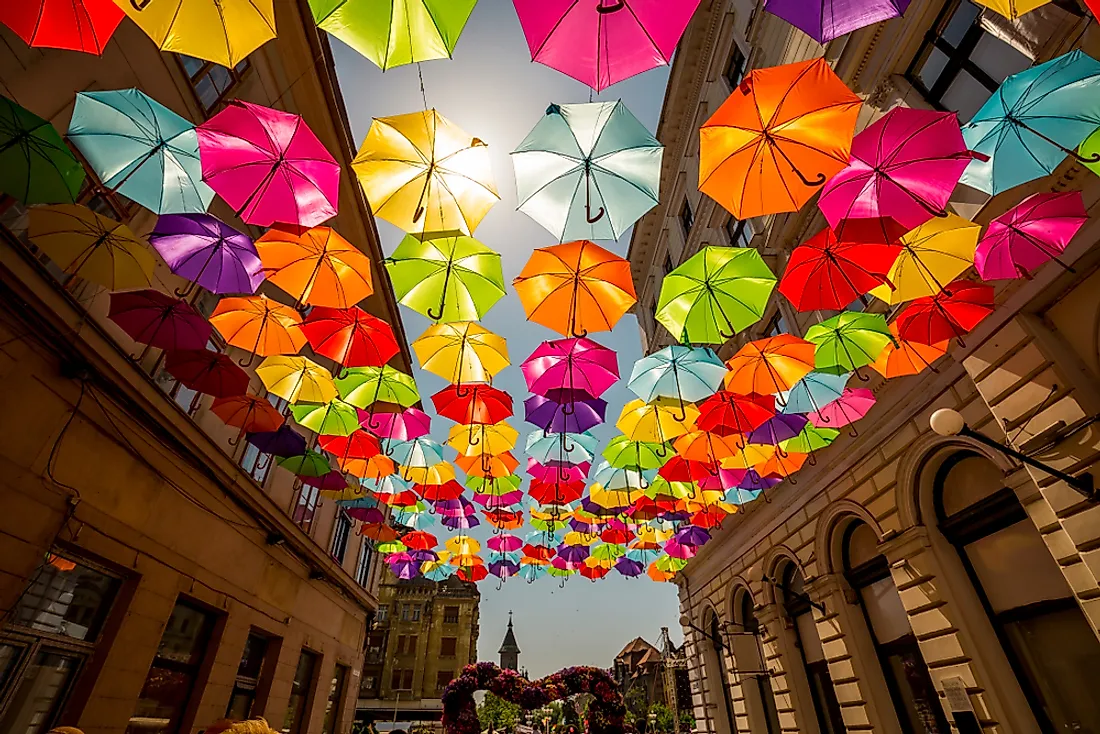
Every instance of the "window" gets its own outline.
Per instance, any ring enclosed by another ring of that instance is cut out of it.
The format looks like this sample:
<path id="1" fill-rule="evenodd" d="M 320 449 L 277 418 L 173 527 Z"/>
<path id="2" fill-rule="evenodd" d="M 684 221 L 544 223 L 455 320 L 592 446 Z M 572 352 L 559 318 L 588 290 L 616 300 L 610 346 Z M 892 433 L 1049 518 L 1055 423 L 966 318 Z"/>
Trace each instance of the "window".
<path id="1" fill-rule="evenodd" d="M 154 379 L 157 384 L 186 413 L 191 416 L 195 414 L 199 407 L 202 394 L 188 388 L 178 381 L 163 366 Z M 221 345 L 212 339 L 207 342 L 206 348 L 215 351 L 222 351 Z"/>
<path id="2" fill-rule="evenodd" d="M 663 273 L 666 277 L 670 273 L 675 269 L 675 264 L 672 258 L 671 253 L 667 252 L 663 266 Z"/>
<path id="3" fill-rule="evenodd" d="M 418 641 L 418 635 L 400 635 L 397 639 L 397 654 L 402 655 L 411 655 L 416 653 Z"/>
<path id="4" fill-rule="evenodd" d="M 361 688 L 361 693 L 368 693 L 375 692 L 377 687 L 377 676 L 373 675 L 364 675 L 362 679 Z M 370 698 L 374 696 L 366 696 Z"/>
<path id="5" fill-rule="evenodd" d="M 282 734 L 305 734 L 310 704 L 310 700 L 314 690 L 316 676 L 320 655 L 303 648 L 298 662 L 284 719 Z"/>
<path id="6" fill-rule="evenodd" d="M 387 621 L 389 608 L 388 605 L 380 605 L 377 610 L 376 617 L 377 621 L 382 622 Z"/>
<path id="7" fill-rule="evenodd" d="M 347 678 L 348 667 L 336 663 L 330 685 L 322 730 L 322 734 L 335 734 L 341 714 L 341 706 L 343 701 Z"/>
<path id="8" fill-rule="evenodd" d="M 200 104 L 204 112 L 211 113 L 232 96 L 235 88 L 239 85 L 250 66 L 247 57 L 231 69 L 212 63 L 181 54 L 179 59 Z"/>
<path id="9" fill-rule="evenodd" d="M 338 512 L 336 519 L 332 547 L 331 552 L 334 559 L 339 563 L 343 563 L 353 523 L 346 511 L 341 508 Z"/>
<path id="10" fill-rule="evenodd" d="M 1032 60 L 1012 46 L 984 29 L 982 21 L 983 10 L 969 0 L 948 0 L 936 21 L 925 35 L 918 53 L 907 71 L 907 77 L 929 102 L 941 109 L 958 111 L 962 123 L 969 120 L 1007 76 L 1031 66 Z"/>
<path id="11" fill-rule="evenodd" d="M 226 715 L 226 719 L 245 720 L 250 718 L 255 703 L 266 656 L 271 643 L 267 636 L 254 631 L 247 637 L 238 668 Z"/>
<path id="12" fill-rule="evenodd" d="M 366 661 L 369 663 L 382 663 L 386 641 L 386 636 L 384 632 L 372 632 L 367 638 Z"/>
<path id="13" fill-rule="evenodd" d="M 1095 701 L 1095 672 L 1100 666 L 1100 645 L 1062 573 L 1035 526 L 1011 489 L 1003 486 L 1002 472 L 983 456 L 963 451 L 947 459 L 936 473 L 933 497 L 941 531 L 956 549 L 1030 705 L 1043 731 L 1100 731 L 1100 710 Z"/>
<path id="14" fill-rule="evenodd" d="M 790 332 L 790 327 L 781 309 L 777 308 L 775 315 L 769 320 L 763 332 L 764 337 L 778 336 L 777 335 Z"/>
<path id="15" fill-rule="evenodd" d="M 737 247 L 748 247 L 756 232 L 755 227 L 751 220 L 739 220 L 731 216 L 727 221 L 725 227 L 729 240 L 730 246 Z"/>
<path id="16" fill-rule="evenodd" d="M 460 608 L 457 606 L 445 606 L 444 609 L 443 620 L 445 624 L 456 624 L 459 622 L 460 612 Z"/>
<path id="17" fill-rule="evenodd" d="M 878 540 L 873 530 L 863 522 L 854 522 L 845 531 L 843 546 L 845 577 L 856 591 L 881 664 L 884 679 L 888 687 L 904 734 L 948 734 L 949 730 L 940 702 L 899 594 L 891 576 L 886 558 L 877 552 Z"/>
<path id="18" fill-rule="evenodd" d="M 414 671 L 411 669 L 398 669 L 394 668 L 391 674 L 391 688 L 394 690 L 412 690 L 413 684 L 413 677 Z"/>
<path id="19" fill-rule="evenodd" d="M 716 613 L 709 611 L 709 621 L 705 623 L 707 641 L 704 645 L 704 664 L 707 671 L 707 685 L 711 687 L 709 705 L 718 706 L 714 699 L 721 698 L 724 706 L 724 716 L 714 714 L 714 720 L 717 725 L 718 734 L 736 734 L 737 729 L 735 724 L 734 711 L 730 689 L 725 646 L 722 641 L 721 626 Z"/>
<path id="20" fill-rule="evenodd" d="M 265 482 L 271 470 L 273 462 L 270 456 L 261 452 L 251 443 L 246 441 L 245 446 L 239 461 L 240 466 L 262 486 Z M 289 404 L 286 400 L 269 392 L 266 397 L 269 403 L 285 416 Z"/>
<path id="21" fill-rule="evenodd" d="M 686 195 L 680 213 L 680 220 L 685 241 L 689 238 L 694 222 L 694 215 L 689 200 Z"/>
<path id="22" fill-rule="evenodd" d="M 746 590 L 742 590 L 737 608 L 739 622 L 744 632 L 752 633 L 752 636 L 738 635 L 731 637 L 738 669 L 764 672 L 766 666 L 760 640 L 761 631 L 759 622 L 755 616 L 752 597 Z M 780 726 L 774 693 L 770 678 L 766 673 L 755 672 L 742 675 L 743 683 L 742 687 L 747 698 L 754 699 L 763 720 L 765 734 L 780 734 Z"/>
<path id="23" fill-rule="evenodd" d="M 371 565 L 374 550 L 373 543 L 366 538 L 362 538 L 356 567 L 355 578 L 357 583 L 366 589 L 369 585 Z M 378 621 L 384 621 L 385 617 L 382 611 L 387 608 L 380 605 L 377 616 Z"/>
<path id="24" fill-rule="evenodd" d="M 810 602 L 804 591 L 804 579 L 793 563 L 788 563 L 782 575 L 783 605 L 787 615 L 794 621 L 794 631 L 799 644 L 821 734 L 843 734 L 846 730 L 842 717 L 839 704 L 829 672 Z"/>
<path id="25" fill-rule="evenodd" d="M 411 608 L 412 621 L 419 621 L 421 613 L 421 608 L 419 604 L 414 604 Z"/>
<path id="26" fill-rule="evenodd" d="M 455 677 L 453 671 L 438 671 L 436 681 L 436 692 L 441 693 L 445 690 L 447 686 Z"/>
<path id="27" fill-rule="evenodd" d="M 85 179 L 77 198 L 76 203 L 84 205 L 96 213 L 114 220 L 121 221 L 127 220 L 134 211 L 135 207 L 134 203 L 126 197 L 105 186 L 77 148 L 70 144 L 70 151 L 82 165 L 86 173 Z"/>
<path id="28" fill-rule="evenodd" d="M 454 657 L 457 652 L 457 638 L 451 637 L 445 637 L 441 639 L 440 654 L 441 657 Z"/>
<path id="29" fill-rule="evenodd" d="M 314 519 L 319 501 L 320 493 L 319 488 L 299 483 L 295 498 L 292 503 L 292 520 L 302 528 L 305 532 L 309 533 Z"/>
<path id="30" fill-rule="evenodd" d="M 730 55 L 724 75 L 732 90 L 737 88 L 740 84 L 744 77 L 746 72 L 746 58 L 736 41 L 732 41 Z"/>
<path id="31" fill-rule="evenodd" d="M 216 616 L 181 598 L 176 604 L 167 622 L 157 651 L 127 729 L 127 734 L 167 734 L 181 731 L 182 721 L 208 648 Z"/>

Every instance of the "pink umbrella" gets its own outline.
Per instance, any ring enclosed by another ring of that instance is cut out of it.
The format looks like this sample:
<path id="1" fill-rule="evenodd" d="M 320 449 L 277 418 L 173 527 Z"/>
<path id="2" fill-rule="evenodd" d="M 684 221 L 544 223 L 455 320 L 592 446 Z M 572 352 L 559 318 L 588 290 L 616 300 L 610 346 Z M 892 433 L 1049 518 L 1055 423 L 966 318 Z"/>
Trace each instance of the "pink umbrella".
<path id="1" fill-rule="evenodd" d="M 890 241 L 897 232 L 894 221 L 906 231 L 913 229 L 935 216 L 945 216 L 945 207 L 963 172 L 971 160 L 979 155 L 968 150 L 962 136 L 956 113 L 898 107 L 893 109 L 854 138 L 848 166 L 826 183 L 819 199 L 819 206 L 834 231 L 846 220 L 871 220 L 884 222 L 875 241 Z"/>
<path id="2" fill-rule="evenodd" d="M 529 457 L 528 462 L 527 473 L 535 480 L 549 484 L 553 484 L 557 481 L 566 482 L 584 482 L 591 467 L 590 463 L 586 462 L 578 465 L 562 464 L 554 464 L 544 465 Z"/>
<path id="3" fill-rule="evenodd" d="M 491 550 L 499 552 L 512 552 L 517 551 L 523 547 L 524 543 L 522 539 L 513 535 L 507 534 L 491 537 L 487 542 L 487 545 Z"/>
<path id="4" fill-rule="evenodd" d="M 808 418 L 814 426 L 821 427 L 838 428 L 849 425 L 865 416 L 875 404 L 876 398 L 870 389 L 864 388 L 846 388 L 840 397 L 823 406 L 820 410 L 809 414 Z"/>
<path id="5" fill-rule="evenodd" d="M 431 417 L 417 408 L 409 408 L 397 413 L 371 412 L 359 409 L 360 424 L 367 430 L 380 438 L 398 441 L 407 441 L 426 436 L 430 433 Z"/>
<path id="6" fill-rule="evenodd" d="M 531 393 L 545 397 L 552 391 L 582 391 L 593 398 L 598 398 L 619 379 L 617 356 L 615 352 L 587 338 L 569 338 L 543 342 L 520 367 Z"/>
<path id="7" fill-rule="evenodd" d="M 1038 193 L 1029 197 L 1012 209 L 991 221 L 976 250 L 975 265 L 980 277 L 985 280 L 1011 279 L 1030 276 L 1040 265 L 1052 259 L 1065 267 L 1058 258 L 1088 218 L 1080 191 Z"/>
<path id="8" fill-rule="evenodd" d="M 234 99 L 225 109 L 197 128 L 203 178 L 235 211 L 247 223 L 267 227 L 276 222 L 312 227 L 332 218 L 337 213 L 340 167 L 300 116 Z"/>
<path id="9" fill-rule="evenodd" d="M 656 67 L 667 65 L 700 0 L 586 0 L 513 0 L 530 49 L 532 60 L 551 67 L 599 91 L 622 80 Z"/>

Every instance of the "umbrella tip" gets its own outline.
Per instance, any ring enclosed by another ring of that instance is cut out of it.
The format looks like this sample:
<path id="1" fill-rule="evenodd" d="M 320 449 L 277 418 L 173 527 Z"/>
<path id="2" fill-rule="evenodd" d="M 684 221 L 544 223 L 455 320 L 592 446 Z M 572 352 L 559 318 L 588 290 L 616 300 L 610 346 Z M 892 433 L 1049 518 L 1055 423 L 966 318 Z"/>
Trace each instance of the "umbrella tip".
<path id="1" fill-rule="evenodd" d="M 547 107 L 545 115 L 553 115 L 561 113 L 561 109 L 560 105 L 553 103 Z"/>

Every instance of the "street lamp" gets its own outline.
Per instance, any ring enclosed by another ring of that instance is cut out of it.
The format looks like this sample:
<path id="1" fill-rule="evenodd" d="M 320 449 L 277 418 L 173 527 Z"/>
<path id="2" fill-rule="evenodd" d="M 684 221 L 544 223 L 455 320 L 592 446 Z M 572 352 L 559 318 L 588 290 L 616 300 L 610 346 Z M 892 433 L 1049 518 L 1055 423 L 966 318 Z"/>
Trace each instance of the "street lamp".
<path id="1" fill-rule="evenodd" d="M 961 435 L 1018 460 L 1022 463 L 1042 471 L 1062 481 L 1089 500 L 1094 502 L 1098 499 L 1092 475 L 1087 473 L 1076 476 L 1068 474 L 1035 459 L 1009 446 L 1000 443 L 972 429 L 967 425 L 963 416 L 956 410 L 945 408 L 934 411 L 929 420 L 930 428 L 940 436 L 948 437 Z"/>

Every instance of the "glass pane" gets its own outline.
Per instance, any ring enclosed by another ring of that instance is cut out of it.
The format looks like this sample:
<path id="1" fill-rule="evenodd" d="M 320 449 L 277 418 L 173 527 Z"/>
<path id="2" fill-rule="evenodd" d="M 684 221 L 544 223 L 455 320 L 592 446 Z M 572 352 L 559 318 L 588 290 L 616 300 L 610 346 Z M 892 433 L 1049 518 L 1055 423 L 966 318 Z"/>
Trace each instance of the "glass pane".
<path id="1" fill-rule="evenodd" d="M 905 730 L 919 734 L 946 734 L 949 730 L 942 713 L 942 707 L 915 639 L 912 635 L 891 645 L 890 651 L 883 658 L 885 672 L 891 677 L 897 712 Z"/>
<path id="2" fill-rule="evenodd" d="M 232 85 L 233 79 L 229 70 L 222 66 L 214 65 L 209 72 L 209 77 L 219 95 L 221 94 Z"/>
<path id="3" fill-rule="evenodd" d="M 965 551 L 981 584 L 983 590 L 994 612 L 1001 612 L 1026 606 L 1039 601 L 1063 599 L 1071 596 L 1071 590 L 1061 572 L 1031 520 L 1025 519 L 993 534 L 967 545 Z"/>
<path id="4" fill-rule="evenodd" d="M 938 49 L 933 47 L 924 62 L 919 69 L 917 75 L 921 83 L 926 90 L 931 90 L 940 77 L 948 61 L 948 56 Z"/>
<path id="5" fill-rule="evenodd" d="M 176 732 L 190 695 L 193 683 L 193 672 L 163 667 L 155 663 L 150 669 L 127 729 L 127 734 L 166 734 L 170 732 Z"/>
<path id="6" fill-rule="evenodd" d="M 974 455 L 959 460 L 953 465 L 944 479 L 942 500 L 944 514 L 949 517 L 998 492 L 1004 487 L 1004 478 L 999 469 L 986 458 Z"/>
<path id="7" fill-rule="evenodd" d="M 245 720 L 250 717 L 253 704 L 255 699 L 255 695 L 254 691 L 247 691 L 239 688 L 235 688 L 232 694 L 227 710 L 225 718 L 232 720 Z"/>
<path id="8" fill-rule="evenodd" d="M 292 685 L 292 690 L 285 717 L 282 732 L 286 734 L 298 734 L 302 731 L 306 716 L 306 701 L 313 683 L 314 673 L 318 657 L 315 653 L 303 650 L 300 656 Z"/>
<path id="9" fill-rule="evenodd" d="M 322 731 L 326 734 L 334 734 L 340 715 L 340 709 L 343 698 L 345 684 L 347 676 L 347 667 L 336 664 L 330 685 Z"/>
<path id="10" fill-rule="evenodd" d="M 846 730 L 841 714 L 839 705 L 826 662 L 823 660 L 817 663 L 806 665 L 809 681 L 822 734 L 845 734 Z"/>
<path id="11" fill-rule="evenodd" d="M 181 54 L 179 57 L 185 69 L 190 77 L 194 78 L 197 73 L 205 66 L 206 62 L 202 60 L 189 56 Z"/>
<path id="12" fill-rule="evenodd" d="M 301 730 L 302 721 L 304 717 L 305 697 L 303 694 L 292 694 L 288 702 L 284 722 L 284 727 L 280 730 L 281 734 L 298 734 Z"/>
<path id="13" fill-rule="evenodd" d="M 881 644 L 912 634 L 908 617 L 892 578 L 887 577 L 859 590 L 876 639 Z"/>
<path id="14" fill-rule="evenodd" d="M 968 0 L 963 0 L 952 15 L 940 37 L 957 49 L 966 33 L 974 23 L 980 11 L 978 7 Z"/>
<path id="15" fill-rule="evenodd" d="M 988 33 L 983 33 L 970 57 L 972 61 L 998 83 L 1003 82 L 1006 77 L 1032 66 L 1032 60 L 1008 43 Z"/>
<path id="16" fill-rule="evenodd" d="M 268 646 L 268 639 L 255 634 L 250 634 L 247 639 L 238 668 L 237 675 L 243 677 L 255 679 L 259 678 L 262 670 L 264 660 Z"/>
<path id="17" fill-rule="evenodd" d="M 49 730 L 59 704 L 68 690 L 79 664 L 79 658 L 46 651 L 37 654 L 34 660 L 25 670 L 0 719 L 0 730 L 6 734 L 37 734 Z"/>
<path id="18" fill-rule="evenodd" d="M 163 633 L 157 655 L 160 658 L 170 661 L 194 666 L 198 665 L 201 660 L 213 620 L 211 615 L 185 604 L 177 603 Z"/>
<path id="19" fill-rule="evenodd" d="M 804 656 L 807 663 L 812 663 L 824 660 L 824 654 L 812 612 L 807 613 L 798 615 L 795 620 L 799 638 Z"/>
<path id="20" fill-rule="evenodd" d="M 91 641 L 95 639 L 109 610 L 118 586 L 117 580 L 76 562 L 57 555 L 48 554 L 33 580 L 19 600 L 14 611 L 13 623 L 41 631 L 64 635 L 78 640 Z"/>
<path id="21" fill-rule="evenodd" d="M 4 690 L 8 681 L 9 677 L 13 671 L 22 653 L 23 648 L 9 644 L 2 644 L 0 647 L 0 693 Z"/>
<path id="22" fill-rule="evenodd" d="M 209 75 L 205 75 L 196 82 L 194 86 L 202 106 L 207 110 L 211 109 L 216 103 L 219 96 L 219 93 Z"/>
<path id="23" fill-rule="evenodd" d="M 988 99 L 992 92 L 968 73 L 964 71 L 960 71 L 942 96 L 940 102 L 945 109 L 957 111 L 960 122 L 964 123 L 970 120 Z"/>

